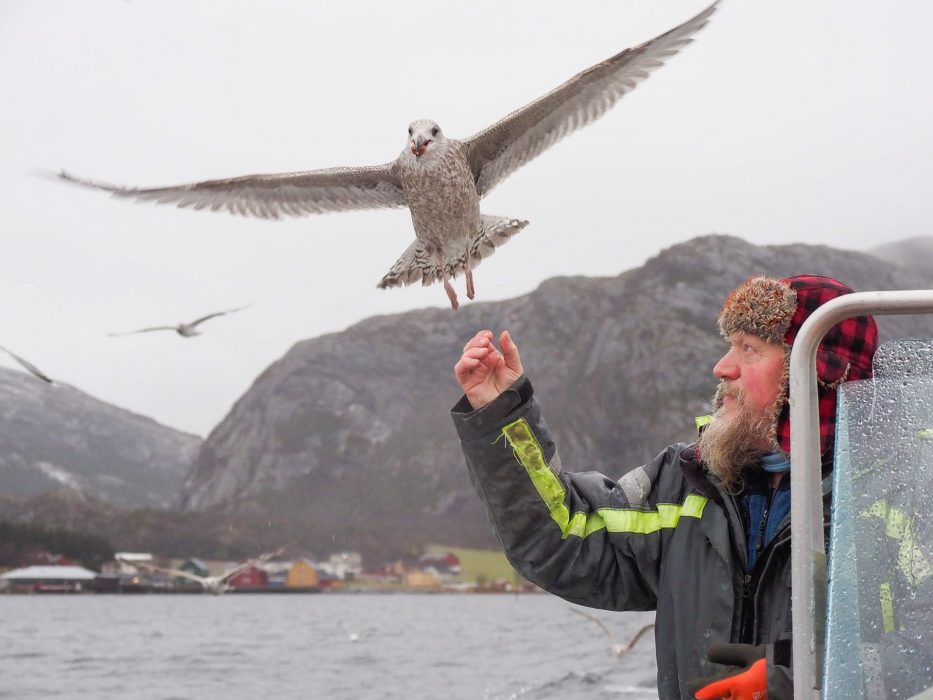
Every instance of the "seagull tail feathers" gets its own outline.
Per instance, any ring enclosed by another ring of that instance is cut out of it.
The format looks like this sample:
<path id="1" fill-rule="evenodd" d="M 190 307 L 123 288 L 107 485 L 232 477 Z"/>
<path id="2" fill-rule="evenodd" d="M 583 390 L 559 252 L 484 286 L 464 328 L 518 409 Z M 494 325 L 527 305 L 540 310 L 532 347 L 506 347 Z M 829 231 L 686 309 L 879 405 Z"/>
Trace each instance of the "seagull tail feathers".
<path id="1" fill-rule="evenodd" d="M 443 266 L 449 277 L 456 278 L 465 271 L 468 254 L 471 269 L 475 269 L 483 259 L 490 256 L 493 252 L 530 223 L 525 220 L 487 215 L 481 215 L 482 224 L 470 239 L 468 249 L 463 251 L 458 257 L 448 258 Z M 443 280 L 443 270 L 437 263 L 435 258 L 421 241 L 415 240 L 380 281 L 376 287 L 385 289 L 391 287 L 406 286 L 420 281 L 424 287 Z"/>

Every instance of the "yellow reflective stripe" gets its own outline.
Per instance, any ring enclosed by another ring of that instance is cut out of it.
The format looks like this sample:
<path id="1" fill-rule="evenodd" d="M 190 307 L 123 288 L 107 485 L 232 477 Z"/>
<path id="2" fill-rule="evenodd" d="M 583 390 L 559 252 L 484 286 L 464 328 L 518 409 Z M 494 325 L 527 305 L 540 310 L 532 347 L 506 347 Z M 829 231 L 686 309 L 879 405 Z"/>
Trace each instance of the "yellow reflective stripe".
<path id="1" fill-rule="evenodd" d="M 661 514 L 657 511 L 641 511 L 625 509 L 602 509 L 600 513 L 609 532 L 623 532 L 639 534 L 648 534 L 660 530 Z"/>
<path id="2" fill-rule="evenodd" d="M 502 432 L 511 447 L 516 458 L 528 474 L 533 484 L 546 505 L 551 517 L 562 531 L 564 538 L 570 534 L 581 536 L 585 528 L 585 515 L 582 524 L 579 517 L 585 514 L 576 514 L 571 521 L 568 509 L 564 503 L 565 492 L 562 484 L 551 470 L 544 457 L 543 452 L 526 421 L 522 418 L 505 426 Z"/>
<path id="3" fill-rule="evenodd" d="M 711 423 L 713 419 L 713 415 L 695 416 L 695 422 L 697 431 L 700 431 L 701 428 Z"/>
<path id="4" fill-rule="evenodd" d="M 897 565 L 912 586 L 915 586 L 933 575 L 933 567 L 917 543 L 911 517 L 901 510 L 890 505 L 882 498 L 872 504 L 866 511 L 862 513 L 862 517 L 877 517 L 883 520 L 885 524 L 885 535 L 900 542 L 897 559 Z"/>
<path id="5" fill-rule="evenodd" d="M 919 439 L 924 440 L 933 440 L 933 428 L 928 428 L 917 431 L 916 435 Z"/>
<path id="6" fill-rule="evenodd" d="M 886 634 L 894 631 L 894 620 L 893 599 L 890 583 L 882 583 L 879 587 L 880 604 L 882 616 L 883 630 Z"/>
<path id="7" fill-rule="evenodd" d="M 708 501 L 706 497 L 700 496 L 696 494 L 689 494 L 685 500 L 682 508 L 681 517 L 693 517 L 698 518 L 702 517 L 703 510 Z"/>
<path id="8" fill-rule="evenodd" d="M 626 532 L 640 534 L 648 534 L 664 529 L 670 529 L 676 527 L 681 517 L 689 517 L 700 518 L 708 499 L 695 494 L 689 494 L 686 498 L 683 505 L 665 504 L 657 504 L 657 510 L 647 511 L 628 509 L 602 509 L 598 511 L 610 532 Z"/>
<path id="9" fill-rule="evenodd" d="M 579 512 L 571 516 L 564 502 L 566 493 L 562 483 L 546 462 L 543 452 L 525 419 L 520 419 L 503 427 L 502 433 L 511 447 L 516 458 L 525 470 L 548 509 L 550 516 L 560 529 L 564 538 L 572 535 L 581 538 L 603 529 L 609 532 L 648 534 L 667 528 L 675 528 L 681 517 L 701 518 L 708 498 L 694 494 L 689 494 L 682 505 L 668 504 L 659 504 L 655 510 L 615 509 L 603 508 L 589 514 Z"/>

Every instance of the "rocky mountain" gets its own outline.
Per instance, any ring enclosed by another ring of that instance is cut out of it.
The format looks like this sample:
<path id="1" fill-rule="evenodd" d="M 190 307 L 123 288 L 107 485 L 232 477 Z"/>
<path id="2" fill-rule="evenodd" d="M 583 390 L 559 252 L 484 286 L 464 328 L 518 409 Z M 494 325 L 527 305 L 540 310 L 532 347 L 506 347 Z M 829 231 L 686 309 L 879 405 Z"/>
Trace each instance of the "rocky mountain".
<path id="1" fill-rule="evenodd" d="M 186 512 L 157 508 L 124 508 L 63 486 L 29 498 L 0 494 L 0 521 L 38 525 L 101 536 L 117 551 L 145 551 L 180 557 L 197 556 L 213 559 L 240 560 L 279 548 L 285 543 L 289 545 L 288 557 L 313 557 L 317 554 L 277 527 L 272 527 L 268 519 L 255 518 L 251 520 L 216 511 Z"/>
<path id="2" fill-rule="evenodd" d="M 479 328 L 510 329 L 556 437 L 565 469 L 598 469 L 614 476 L 647 460 L 672 441 L 692 439 L 694 416 L 707 412 L 715 383 L 710 370 L 725 348 L 714 325 L 725 294 L 748 275 L 810 273 L 832 275 L 861 290 L 933 287 L 933 266 L 904 266 L 864 253 L 811 245 L 755 246 L 733 236 L 709 235 L 669 248 L 642 266 L 611 278 L 568 277 L 549 280 L 529 295 L 501 302 L 471 304 L 455 313 L 443 308 L 368 319 L 342 332 L 300 342 L 264 372 L 205 441 L 182 491 L 182 507 L 197 511 L 222 511 L 244 517 L 268 516 L 270 524 L 284 522 L 319 548 L 355 547 L 368 552 L 397 552 L 432 540 L 473 546 L 492 543 L 491 530 L 471 487 L 448 411 L 460 395 L 451 373 L 465 341 Z M 933 337 L 933 319 L 902 316 L 879 318 L 883 337 Z"/>
<path id="3" fill-rule="evenodd" d="M 875 256 L 902 266 L 915 269 L 922 274 L 924 270 L 928 271 L 933 265 L 933 236 L 920 236 L 873 247 L 868 252 Z"/>
<path id="4" fill-rule="evenodd" d="M 0 368 L 0 493 L 27 498 L 63 487 L 125 507 L 166 507 L 172 504 L 185 477 L 189 474 L 201 444 L 200 438 L 165 427 L 150 419 L 113 406 L 66 385 L 50 386 L 23 372 Z"/>

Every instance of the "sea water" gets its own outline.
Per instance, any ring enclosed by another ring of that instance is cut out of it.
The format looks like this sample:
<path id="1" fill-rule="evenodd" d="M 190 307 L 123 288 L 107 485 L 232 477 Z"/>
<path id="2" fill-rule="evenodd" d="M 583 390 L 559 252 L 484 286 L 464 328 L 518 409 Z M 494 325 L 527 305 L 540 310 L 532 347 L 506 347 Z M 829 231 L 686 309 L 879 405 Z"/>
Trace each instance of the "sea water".
<path id="1" fill-rule="evenodd" d="M 325 594 L 127 595 L 0 595 L 0 698 L 42 698 L 326 698 L 333 700 L 377 698 L 466 700 L 632 698 L 657 698 L 653 633 L 645 634 L 631 652 L 619 659 L 610 649 L 613 642 L 624 644 L 642 626 L 653 621 L 653 613 L 617 613 L 576 608 L 599 619 L 609 631 L 572 610 L 573 606 L 549 594 Z"/>

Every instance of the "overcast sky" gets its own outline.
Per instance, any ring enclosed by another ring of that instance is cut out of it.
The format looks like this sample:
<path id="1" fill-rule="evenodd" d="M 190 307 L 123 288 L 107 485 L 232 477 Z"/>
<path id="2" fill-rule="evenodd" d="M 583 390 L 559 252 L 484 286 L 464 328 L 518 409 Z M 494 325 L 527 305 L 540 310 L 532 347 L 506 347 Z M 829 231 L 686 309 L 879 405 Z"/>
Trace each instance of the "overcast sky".
<path id="1" fill-rule="evenodd" d="M 207 435 L 260 372 L 300 340 L 343 329 L 370 315 L 449 305 L 441 286 L 380 290 L 374 286 L 414 238 L 408 210 L 353 212 L 273 222 L 130 202 L 38 177 L 34 170 L 60 170 L 126 185 L 153 186 L 248 174 L 385 163 L 405 146 L 409 121 L 431 117 L 453 138 L 466 138 L 593 64 L 677 25 L 706 7 L 707 0 L 576 2 L 269 2 L 131 0 L 0 2 L 0 197 L 0 341 L 57 378 L 94 396 L 189 432 Z M 483 212 L 531 220 L 529 226 L 477 269 L 477 302 L 515 297 L 555 275 L 614 275 L 642 263 L 663 248 L 708 232 L 731 233 L 758 244 L 809 242 L 856 249 L 933 232 L 932 4 L 910 0 L 724 0 L 708 26 L 687 47 L 595 124 L 573 134 L 500 184 L 483 202 Z M 252 302 L 252 308 L 204 324 L 205 335 L 187 340 L 167 331 L 112 339 L 106 333 L 177 322 Z"/>

